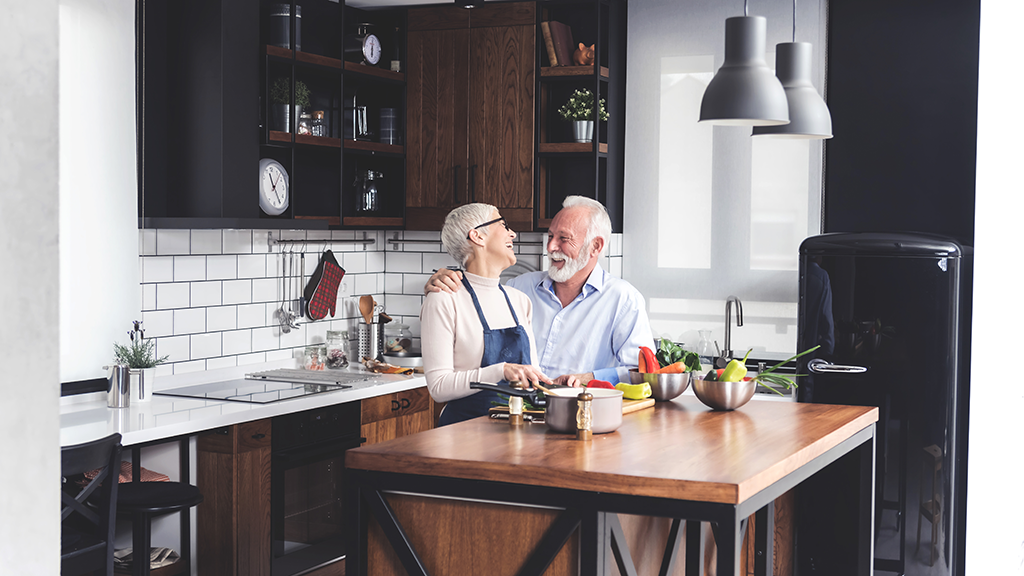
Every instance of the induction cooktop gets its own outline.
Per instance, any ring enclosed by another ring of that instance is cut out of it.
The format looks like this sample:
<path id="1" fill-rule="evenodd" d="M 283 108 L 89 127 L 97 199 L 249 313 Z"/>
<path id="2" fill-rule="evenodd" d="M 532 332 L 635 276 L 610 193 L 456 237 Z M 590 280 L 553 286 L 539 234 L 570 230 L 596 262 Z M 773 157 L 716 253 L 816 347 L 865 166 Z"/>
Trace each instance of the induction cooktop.
<path id="1" fill-rule="evenodd" d="M 357 372 L 325 371 L 314 371 L 281 369 L 248 374 L 242 379 L 187 386 L 153 392 L 158 395 L 207 400 L 214 400 L 264 404 L 328 392 L 352 388 L 353 384 L 374 379 L 377 375 Z"/>

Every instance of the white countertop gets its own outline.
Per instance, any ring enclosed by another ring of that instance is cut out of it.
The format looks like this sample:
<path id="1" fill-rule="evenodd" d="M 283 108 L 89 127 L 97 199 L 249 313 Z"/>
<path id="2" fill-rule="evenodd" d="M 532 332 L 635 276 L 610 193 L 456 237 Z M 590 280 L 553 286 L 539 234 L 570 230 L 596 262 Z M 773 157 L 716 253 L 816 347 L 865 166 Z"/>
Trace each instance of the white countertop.
<path id="1" fill-rule="evenodd" d="M 122 434 L 122 444 L 126 446 L 157 441 L 240 423 L 400 392 L 425 386 L 424 376 L 377 375 L 373 380 L 355 383 L 351 388 L 265 404 L 189 399 L 154 394 L 150 402 L 132 402 L 128 408 L 116 409 L 107 407 L 106 393 L 83 394 L 62 399 L 60 420 L 61 424 L 60 438 L 62 446 L 74 445 L 104 437 L 116 432 Z M 238 371 L 226 372 L 219 371 L 192 375 L 183 378 L 173 377 L 158 379 L 154 391 L 158 391 L 192 383 L 213 382 L 239 377 Z M 255 372 L 268 366 L 248 366 L 244 372 Z M 366 372 L 359 367 L 347 370 Z"/>

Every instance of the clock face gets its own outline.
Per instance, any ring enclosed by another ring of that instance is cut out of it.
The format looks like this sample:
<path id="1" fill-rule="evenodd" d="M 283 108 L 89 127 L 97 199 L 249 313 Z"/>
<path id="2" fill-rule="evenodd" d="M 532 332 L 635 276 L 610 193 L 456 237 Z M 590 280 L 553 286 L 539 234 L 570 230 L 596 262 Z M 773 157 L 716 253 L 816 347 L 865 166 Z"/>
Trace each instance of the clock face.
<path id="1" fill-rule="evenodd" d="M 261 209 L 269 215 L 276 216 L 282 214 L 287 208 L 289 203 L 288 176 L 283 166 L 275 160 L 265 158 L 260 161 L 259 201 Z"/>
<path id="2" fill-rule="evenodd" d="M 381 45 L 379 39 L 373 34 L 369 34 L 364 38 L 363 43 L 362 52 L 367 62 L 372 65 L 375 65 L 379 62 L 381 54 Z"/>

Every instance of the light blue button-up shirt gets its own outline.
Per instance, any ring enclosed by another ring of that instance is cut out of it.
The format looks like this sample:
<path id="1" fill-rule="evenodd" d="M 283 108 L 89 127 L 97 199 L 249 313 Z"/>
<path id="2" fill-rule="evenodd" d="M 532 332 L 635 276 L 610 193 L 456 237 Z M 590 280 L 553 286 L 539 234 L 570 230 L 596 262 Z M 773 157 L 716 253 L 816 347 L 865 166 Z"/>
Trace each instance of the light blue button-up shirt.
<path id="1" fill-rule="evenodd" d="M 533 302 L 533 329 L 538 357 L 532 362 L 551 378 L 565 374 L 593 372 L 596 379 L 617 382 L 629 382 L 628 369 L 638 367 L 639 346 L 652 347 L 653 337 L 643 298 L 639 291 L 626 281 L 610 275 L 598 265 L 592 272 L 579 295 L 564 309 L 553 289 L 553 282 L 545 271 L 526 273 L 510 280 L 506 284 L 527 294 Z"/>

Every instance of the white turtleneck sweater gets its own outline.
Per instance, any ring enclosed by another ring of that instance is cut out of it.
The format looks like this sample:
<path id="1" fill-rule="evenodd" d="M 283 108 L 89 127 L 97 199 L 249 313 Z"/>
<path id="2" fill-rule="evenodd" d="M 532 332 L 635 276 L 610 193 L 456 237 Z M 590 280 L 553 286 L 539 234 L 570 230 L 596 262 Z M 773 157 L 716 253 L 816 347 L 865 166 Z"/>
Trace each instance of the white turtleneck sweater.
<path id="1" fill-rule="evenodd" d="M 480 366 L 484 349 L 483 328 L 468 290 L 460 289 L 454 293 L 434 292 L 428 294 L 421 308 L 421 346 L 428 389 L 434 401 L 445 402 L 464 397 L 476 392 L 469 387 L 470 382 L 497 383 L 503 379 L 504 362 L 484 367 Z M 464 272 L 464 280 L 471 284 L 476 293 L 489 327 L 493 330 L 516 326 L 505 298 L 498 286 L 499 278 L 487 278 Z M 537 358 L 532 330 L 532 303 L 526 295 L 516 289 L 504 286 L 521 325 L 527 330 L 531 359 Z"/>

